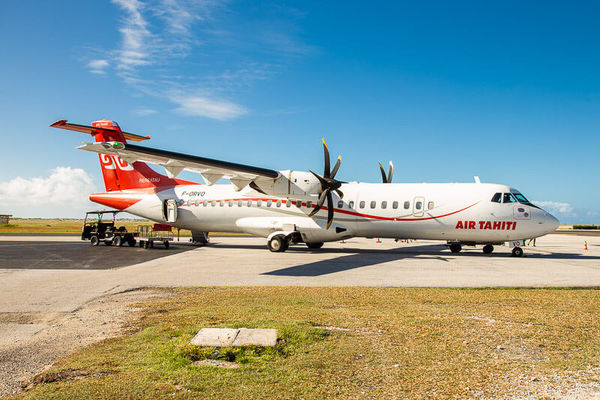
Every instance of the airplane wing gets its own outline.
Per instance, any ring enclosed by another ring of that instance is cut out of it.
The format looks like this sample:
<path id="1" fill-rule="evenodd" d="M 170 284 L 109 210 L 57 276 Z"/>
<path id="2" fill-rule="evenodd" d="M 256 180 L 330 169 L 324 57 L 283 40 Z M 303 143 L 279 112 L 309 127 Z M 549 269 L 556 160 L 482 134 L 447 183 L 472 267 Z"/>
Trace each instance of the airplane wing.
<path id="1" fill-rule="evenodd" d="M 221 178 L 228 178 L 238 191 L 258 178 L 276 179 L 281 175 L 278 171 L 240 164 L 169 151 L 118 142 L 97 142 L 95 143 L 85 143 L 77 148 L 79 149 L 104 154 L 116 155 L 128 163 L 139 161 L 163 166 L 171 179 L 177 176 L 181 171 L 186 170 L 200 173 L 208 184 L 212 185 Z"/>

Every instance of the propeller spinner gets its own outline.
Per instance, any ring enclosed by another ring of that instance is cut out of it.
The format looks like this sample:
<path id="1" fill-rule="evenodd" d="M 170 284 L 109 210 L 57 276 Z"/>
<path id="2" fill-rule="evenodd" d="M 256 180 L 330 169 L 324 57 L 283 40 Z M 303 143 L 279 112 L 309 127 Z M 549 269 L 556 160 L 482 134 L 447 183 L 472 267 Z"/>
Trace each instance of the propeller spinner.
<path id="1" fill-rule="evenodd" d="M 321 185 L 322 191 L 320 195 L 316 206 L 309 215 L 311 217 L 317 213 L 321 209 L 324 204 L 325 200 L 327 200 L 327 209 L 328 213 L 326 229 L 329 229 L 333 221 L 334 213 L 334 207 L 332 195 L 331 191 L 335 191 L 341 200 L 343 198 L 343 194 L 339 189 L 343 183 L 334 179 L 337 172 L 338 172 L 341 162 L 341 156 L 338 156 L 336 163 L 334 166 L 333 170 L 330 170 L 330 162 L 329 151 L 325 139 L 323 139 L 324 157 L 324 168 L 323 177 L 310 170 L 311 173 L 317 177 Z"/>
<path id="2" fill-rule="evenodd" d="M 389 172 L 386 176 L 386 174 L 383 167 L 382 167 L 381 163 L 379 163 L 380 173 L 381 171 L 382 179 L 383 183 L 392 183 L 393 171 L 393 164 L 391 160 L 389 163 Z"/>

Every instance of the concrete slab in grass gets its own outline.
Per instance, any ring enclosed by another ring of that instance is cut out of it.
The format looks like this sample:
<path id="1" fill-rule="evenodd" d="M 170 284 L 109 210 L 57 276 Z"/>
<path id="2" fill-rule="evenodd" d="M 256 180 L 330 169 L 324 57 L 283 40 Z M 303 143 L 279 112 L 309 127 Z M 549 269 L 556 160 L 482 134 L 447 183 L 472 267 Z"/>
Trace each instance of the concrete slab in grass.
<path id="1" fill-rule="evenodd" d="M 238 333 L 233 343 L 233 346 L 255 345 L 262 346 L 275 346 L 277 342 L 277 329 L 251 329 L 241 328 Z"/>
<path id="2" fill-rule="evenodd" d="M 233 342 L 238 333 L 238 329 L 220 328 L 204 328 L 199 331 L 191 341 L 191 345 L 206 346 L 214 346 L 219 347 L 230 346 Z"/>
<path id="3" fill-rule="evenodd" d="M 243 346 L 247 345 L 270 346 L 275 346 L 277 341 L 277 331 L 274 329 L 251 329 L 243 328 L 239 329 L 217 328 L 202 328 L 191 341 L 191 345 L 220 347 L 231 346 Z"/>

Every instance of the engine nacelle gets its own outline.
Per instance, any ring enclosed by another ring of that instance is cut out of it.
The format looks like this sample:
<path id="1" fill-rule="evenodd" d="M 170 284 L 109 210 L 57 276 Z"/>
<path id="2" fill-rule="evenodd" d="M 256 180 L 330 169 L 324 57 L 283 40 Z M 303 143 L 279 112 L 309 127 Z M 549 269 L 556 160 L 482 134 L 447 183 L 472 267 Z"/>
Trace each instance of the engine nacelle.
<path id="1" fill-rule="evenodd" d="M 285 197 L 292 197 L 312 199 L 322 191 L 320 181 L 312 173 L 304 171 L 298 171 L 286 170 L 280 171 L 281 175 L 277 180 L 257 178 L 255 181 L 258 187 L 266 193 L 270 195 Z"/>

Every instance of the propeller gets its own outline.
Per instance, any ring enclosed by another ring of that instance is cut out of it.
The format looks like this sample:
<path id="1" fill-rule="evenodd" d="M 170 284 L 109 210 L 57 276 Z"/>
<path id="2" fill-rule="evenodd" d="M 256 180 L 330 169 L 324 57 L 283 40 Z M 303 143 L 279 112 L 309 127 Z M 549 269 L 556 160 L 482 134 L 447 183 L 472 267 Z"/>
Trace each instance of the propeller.
<path id="1" fill-rule="evenodd" d="M 342 186 L 342 182 L 335 180 L 335 176 L 339 169 L 341 162 L 341 156 L 338 156 L 337 160 L 332 170 L 330 170 L 330 162 L 329 151 L 325 139 L 323 139 L 324 157 L 324 171 L 322 177 L 311 170 L 308 170 L 319 179 L 322 191 L 315 207 L 308 216 L 313 216 L 321 209 L 324 204 L 325 200 L 327 200 L 327 210 L 328 212 L 326 229 L 329 229 L 333 221 L 334 213 L 334 206 L 333 202 L 332 191 L 336 192 L 341 200 L 343 197 L 343 193 L 338 189 Z"/>
<path id="2" fill-rule="evenodd" d="M 389 163 L 389 172 L 386 177 L 386 174 L 383 167 L 382 167 L 381 163 L 379 163 L 380 173 L 381 171 L 382 179 L 383 183 L 392 183 L 393 171 L 393 164 L 391 160 Z"/>

